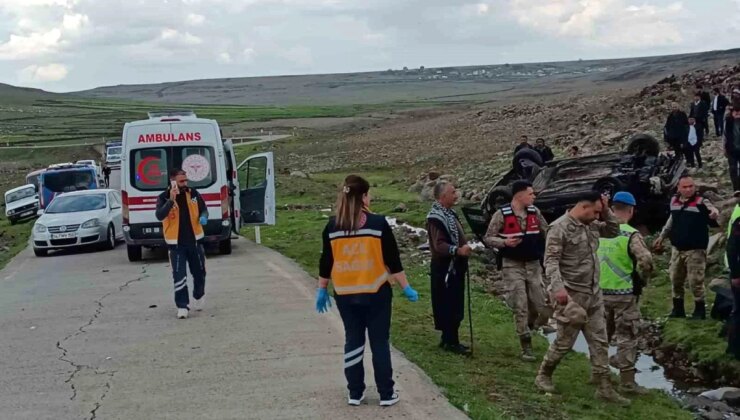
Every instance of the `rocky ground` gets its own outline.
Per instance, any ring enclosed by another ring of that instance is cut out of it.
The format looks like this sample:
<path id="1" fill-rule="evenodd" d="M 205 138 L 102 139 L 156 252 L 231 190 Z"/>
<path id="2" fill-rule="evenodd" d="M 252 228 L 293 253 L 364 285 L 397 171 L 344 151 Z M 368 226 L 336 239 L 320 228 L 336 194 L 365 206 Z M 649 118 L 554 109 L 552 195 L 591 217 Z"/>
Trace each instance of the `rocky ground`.
<path id="1" fill-rule="evenodd" d="M 543 137 L 561 157 L 566 148 L 577 144 L 582 155 L 622 149 L 633 134 L 646 132 L 661 140 L 663 126 L 673 103 L 678 102 L 688 109 L 697 85 L 730 87 L 740 83 L 740 65 L 668 77 L 639 91 L 618 90 L 609 95 L 564 95 L 535 97 L 531 101 L 501 105 L 494 103 L 407 111 L 385 121 L 346 126 L 340 131 L 307 134 L 308 141 L 283 158 L 281 164 L 292 169 L 314 172 L 352 168 L 402 167 L 408 171 L 407 181 L 410 187 L 429 172 L 454 175 L 467 200 L 480 198 L 499 175 L 509 169 L 512 148 L 524 133 L 532 140 Z M 720 139 L 716 138 L 712 126 L 702 152 L 706 162 L 704 170 L 698 174 L 704 181 L 719 188 L 727 183 Z"/>

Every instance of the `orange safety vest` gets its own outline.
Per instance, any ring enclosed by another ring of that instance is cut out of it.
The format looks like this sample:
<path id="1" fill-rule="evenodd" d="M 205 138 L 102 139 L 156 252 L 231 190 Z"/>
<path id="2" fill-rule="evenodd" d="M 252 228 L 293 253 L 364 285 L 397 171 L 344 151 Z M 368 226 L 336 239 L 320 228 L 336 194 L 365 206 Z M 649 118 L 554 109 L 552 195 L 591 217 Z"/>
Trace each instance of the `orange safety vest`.
<path id="1" fill-rule="evenodd" d="M 376 293 L 388 280 L 389 274 L 383 258 L 382 243 L 382 216 L 369 215 L 364 228 L 352 232 L 342 231 L 335 231 L 328 233 L 334 261 L 331 274 L 331 278 L 336 295 L 346 295 L 366 293 Z"/>
<path id="2" fill-rule="evenodd" d="M 177 245 L 179 234 L 179 221 L 180 216 L 178 203 L 175 202 L 168 215 L 162 222 L 165 241 L 170 245 Z M 190 220 L 193 231 L 196 241 L 202 239 L 204 236 L 204 231 L 202 226 L 199 221 L 200 216 L 198 202 L 195 196 L 191 197 L 190 191 L 186 191 L 186 200 L 189 212 Z"/>

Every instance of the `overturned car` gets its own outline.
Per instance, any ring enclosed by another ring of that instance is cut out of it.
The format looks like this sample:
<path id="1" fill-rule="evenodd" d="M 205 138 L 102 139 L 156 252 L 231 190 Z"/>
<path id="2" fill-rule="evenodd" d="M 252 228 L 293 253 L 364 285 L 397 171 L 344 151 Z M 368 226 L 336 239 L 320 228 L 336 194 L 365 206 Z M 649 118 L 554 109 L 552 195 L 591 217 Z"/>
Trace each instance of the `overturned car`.
<path id="1" fill-rule="evenodd" d="M 632 225 L 654 231 L 659 230 L 669 217 L 669 198 L 675 192 L 679 177 L 687 170 L 682 156 L 660 153 L 660 143 L 650 135 L 639 134 L 631 138 L 625 151 L 557 160 L 544 163 L 536 150 L 524 149 L 516 153 L 512 164 L 513 168 L 494 184 L 484 199 L 481 207 L 467 207 L 462 209 L 467 221 L 480 240 L 484 236 L 491 217 L 497 209 L 511 201 L 511 183 L 520 179 L 526 179 L 532 183 L 537 196 L 535 204 L 550 223 L 575 204 L 584 191 L 597 190 L 610 196 L 619 191 L 629 191 L 636 197 L 637 205 Z"/>

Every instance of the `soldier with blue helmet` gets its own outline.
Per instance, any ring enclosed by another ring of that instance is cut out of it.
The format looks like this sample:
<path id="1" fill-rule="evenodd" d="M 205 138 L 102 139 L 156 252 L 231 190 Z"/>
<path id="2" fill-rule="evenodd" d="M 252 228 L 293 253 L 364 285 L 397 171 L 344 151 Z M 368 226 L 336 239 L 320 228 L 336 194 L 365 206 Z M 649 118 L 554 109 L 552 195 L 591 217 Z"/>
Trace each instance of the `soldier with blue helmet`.
<path id="1" fill-rule="evenodd" d="M 620 370 L 620 392 L 645 395 L 648 391 L 635 382 L 638 336 L 640 324 L 639 296 L 653 269 L 652 256 L 641 234 L 627 223 L 632 219 L 637 202 L 633 195 L 625 190 L 614 194 L 611 207 L 613 213 L 620 223 L 620 234 L 613 238 L 600 238 L 598 253 L 600 264 L 600 287 L 603 294 L 608 335 L 610 340 L 615 339 L 617 346 L 617 353 L 610 358 L 610 364 Z"/>

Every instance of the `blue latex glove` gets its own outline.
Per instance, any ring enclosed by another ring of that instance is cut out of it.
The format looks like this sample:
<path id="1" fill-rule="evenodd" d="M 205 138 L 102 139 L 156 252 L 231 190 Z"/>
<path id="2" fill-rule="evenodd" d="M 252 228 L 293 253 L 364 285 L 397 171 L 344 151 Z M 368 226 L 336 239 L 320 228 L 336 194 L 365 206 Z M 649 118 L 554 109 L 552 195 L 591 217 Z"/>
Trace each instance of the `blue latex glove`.
<path id="1" fill-rule="evenodd" d="M 403 290 L 404 295 L 405 295 L 410 302 L 414 302 L 418 301 L 418 292 L 412 288 L 410 284 L 408 284 Z"/>
<path id="2" fill-rule="evenodd" d="M 204 226 L 207 225 L 208 221 L 208 220 L 207 216 L 200 216 L 199 221 L 200 224 Z"/>
<path id="3" fill-rule="evenodd" d="M 317 288 L 316 301 L 316 309 L 318 313 L 328 312 L 331 306 L 331 301 L 328 295 L 327 288 Z"/>

